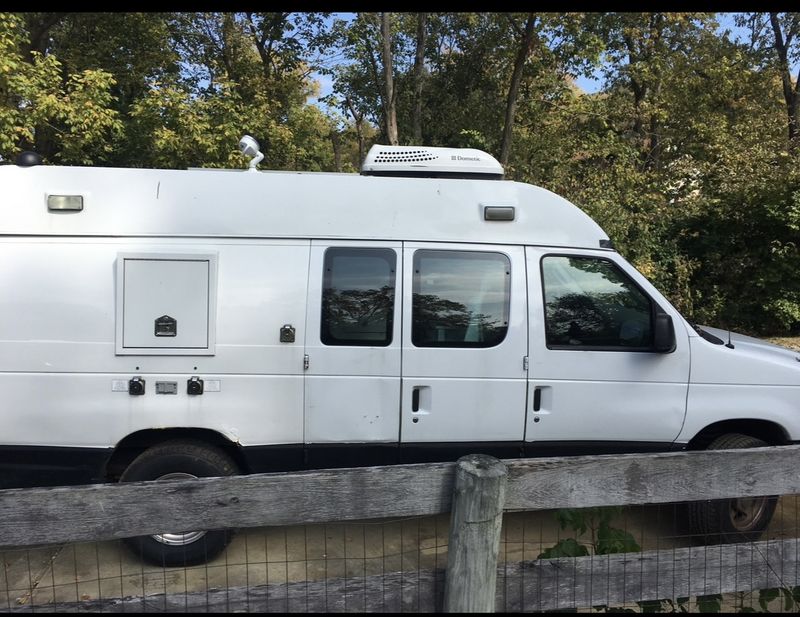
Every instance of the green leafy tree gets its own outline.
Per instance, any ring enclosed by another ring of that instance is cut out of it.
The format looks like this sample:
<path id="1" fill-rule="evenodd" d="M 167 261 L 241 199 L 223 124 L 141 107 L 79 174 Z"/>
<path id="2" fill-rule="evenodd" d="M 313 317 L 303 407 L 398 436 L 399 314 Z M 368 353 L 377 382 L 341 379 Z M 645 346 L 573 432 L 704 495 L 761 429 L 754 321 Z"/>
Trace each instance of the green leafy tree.
<path id="1" fill-rule="evenodd" d="M 134 104 L 131 111 L 140 159 L 159 166 L 177 167 L 196 166 L 240 166 L 245 162 L 235 149 L 239 138 L 245 132 L 257 137 L 266 156 L 265 164 L 274 169 L 333 169 L 333 157 L 330 136 L 336 124 L 317 108 L 307 105 L 308 98 L 316 94 L 299 36 L 306 37 L 321 46 L 321 39 L 312 39 L 319 20 L 316 16 L 284 13 L 194 13 L 178 15 L 174 24 L 176 43 L 184 65 L 181 75 L 164 82 L 153 82 L 147 94 Z"/>
<path id="2" fill-rule="evenodd" d="M 102 13 L 77 12 L 64 14 L 50 27 L 47 38 L 48 43 L 43 53 L 55 55 L 62 63 L 67 73 L 101 69 L 113 77 L 111 108 L 116 112 L 122 129 L 115 133 L 112 147 L 98 163 L 106 165 L 135 166 L 143 165 L 135 146 L 138 136 L 133 132 L 130 112 L 135 102 L 146 95 L 153 82 L 169 82 L 180 74 L 179 58 L 173 42 L 173 13 L 142 13 L 132 12 Z M 29 29 L 34 19 L 28 15 Z"/>
<path id="3" fill-rule="evenodd" d="M 749 13 L 736 16 L 738 25 L 749 28 L 752 48 L 760 53 L 760 58 L 766 70 L 779 77 L 781 92 L 783 96 L 789 150 L 795 150 L 800 140 L 800 127 L 798 127 L 798 112 L 800 112 L 800 69 L 796 68 L 800 58 L 800 13 L 794 12 L 781 13 L 777 12 L 768 13 Z M 796 72 L 793 76 L 793 67 Z"/>
<path id="4" fill-rule="evenodd" d="M 112 149 L 111 142 L 122 126 L 118 114 L 112 107 L 113 97 L 111 89 L 115 82 L 110 74 L 104 71 L 87 69 L 76 73 L 64 72 L 62 63 L 54 55 L 44 55 L 38 50 L 31 51 L 30 39 L 21 16 L 0 12 L 0 157 L 11 160 L 21 150 L 34 149 L 44 156 L 45 160 L 65 164 L 90 164 L 100 159 Z"/>

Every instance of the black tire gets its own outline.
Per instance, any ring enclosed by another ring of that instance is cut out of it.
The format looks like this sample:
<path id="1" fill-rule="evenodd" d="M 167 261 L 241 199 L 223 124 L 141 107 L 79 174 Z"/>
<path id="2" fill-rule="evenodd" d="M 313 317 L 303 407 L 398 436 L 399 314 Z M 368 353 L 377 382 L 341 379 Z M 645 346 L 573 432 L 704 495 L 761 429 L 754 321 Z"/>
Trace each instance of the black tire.
<path id="1" fill-rule="evenodd" d="M 151 447 L 139 455 L 126 469 L 120 477 L 120 482 L 186 479 L 193 477 L 203 477 L 237 475 L 240 471 L 234 461 L 221 450 L 198 441 L 186 440 L 173 440 Z M 125 543 L 144 561 L 160 566 L 189 566 L 207 562 L 223 551 L 232 537 L 233 530 L 192 531 L 126 538 Z"/>
<path id="2" fill-rule="evenodd" d="M 688 520 L 689 530 L 692 535 L 700 536 L 708 543 L 730 543 L 754 541 L 758 540 L 769 525 L 777 503 L 778 496 L 764 496 L 751 498 L 711 500 L 688 503 Z M 764 447 L 770 445 L 760 439 L 742 434 L 731 433 L 723 435 L 713 440 L 706 448 L 710 450 Z"/>

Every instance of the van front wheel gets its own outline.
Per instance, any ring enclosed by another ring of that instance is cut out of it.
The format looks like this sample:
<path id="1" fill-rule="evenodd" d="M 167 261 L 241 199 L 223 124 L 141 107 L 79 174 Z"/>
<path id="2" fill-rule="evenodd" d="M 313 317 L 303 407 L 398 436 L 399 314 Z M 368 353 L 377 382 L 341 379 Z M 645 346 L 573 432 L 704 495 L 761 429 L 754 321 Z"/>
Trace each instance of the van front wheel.
<path id="1" fill-rule="evenodd" d="M 126 469 L 120 478 L 120 482 L 144 481 L 149 480 L 167 481 L 182 480 L 203 477 L 235 475 L 239 473 L 239 469 L 231 458 L 219 449 L 197 441 L 185 440 L 173 440 L 151 447 L 138 456 Z M 125 543 L 143 560 L 159 566 L 187 566 L 206 562 L 221 553 L 230 541 L 232 534 L 230 530 L 191 531 L 169 532 L 125 539 Z"/>
<path id="2" fill-rule="evenodd" d="M 688 518 L 689 530 L 692 535 L 704 537 L 707 542 L 720 543 L 732 543 L 758 540 L 769 524 L 777 504 L 778 496 L 759 496 L 692 502 L 688 504 Z M 757 447 L 765 447 L 770 445 L 758 438 L 741 434 L 732 433 L 723 435 L 713 440 L 705 449 L 733 449 Z"/>

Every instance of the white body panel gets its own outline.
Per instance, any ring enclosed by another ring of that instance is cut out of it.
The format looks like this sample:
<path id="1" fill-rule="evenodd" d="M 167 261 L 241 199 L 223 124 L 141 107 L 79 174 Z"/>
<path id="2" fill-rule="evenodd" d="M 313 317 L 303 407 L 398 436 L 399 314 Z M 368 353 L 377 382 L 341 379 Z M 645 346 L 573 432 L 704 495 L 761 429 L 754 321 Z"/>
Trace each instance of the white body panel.
<path id="1" fill-rule="evenodd" d="M 303 379 L 301 375 L 268 376 L 215 374 L 203 374 L 205 381 L 219 380 L 220 392 L 207 391 L 201 396 L 187 396 L 185 385 L 190 373 L 159 373 L 135 372 L 146 381 L 147 395 L 131 397 L 126 391 L 112 391 L 113 381 L 119 379 L 120 374 L 20 373 L 0 373 L 0 389 L 5 397 L 0 418 L 3 424 L 3 445 L 22 445 L 106 448 L 114 446 L 125 437 L 141 430 L 180 427 L 210 429 L 243 446 L 270 444 L 300 443 L 302 439 Z M 156 381 L 177 381 L 177 395 L 154 395 Z"/>
<path id="2" fill-rule="evenodd" d="M 302 341 L 309 248 L 308 241 L 215 241 L 212 248 L 219 253 L 219 296 L 216 355 L 196 357 L 115 355 L 115 270 L 119 252 L 185 253 L 189 251 L 208 252 L 212 245 L 204 241 L 88 238 L 0 238 L 0 380 L 4 403 L 1 408 L 4 444 L 112 446 L 135 430 L 173 426 L 213 427 L 241 444 L 300 443 L 303 437 L 303 346 L 279 343 L 280 326 L 294 322 Z M 220 382 L 220 392 L 209 392 L 200 397 L 187 397 L 185 382 L 194 373 Z M 137 375 L 146 379 L 146 396 L 135 397 L 112 389 L 112 381 Z M 155 395 L 156 380 L 179 382 L 177 395 Z"/>
<path id="3" fill-rule="evenodd" d="M 521 183 L 491 180 L 371 177 L 348 174 L 191 170 L 187 171 L 38 166 L 26 169 L 8 165 L 0 167 L 1 201 L 0 234 L 84 236 L 126 236 L 354 239 L 529 244 L 597 248 L 600 240 L 608 238 L 601 228 L 573 204 L 545 189 Z M 84 195 L 84 211 L 54 214 L 46 209 L 45 192 Z M 484 221 L 483 206 L 515 206 L 517 215 L 513 223 Z"/>
<path id="4" fill-rule="evenodd" d="M 733 348 L 709 342 L 696 335 L 691 337 L 692 361 L 691 380 L 687 405 L 687 419 L 677 440 L 688 441 L 707 424 L 726 420 L 755 418 L 774 422 L 783 428 L 789 440 L 800 441 L 800 354 L 744 335 L 729 334 Z M 721 329 L 702 327 L 727 343 L 729 332 Z"/>

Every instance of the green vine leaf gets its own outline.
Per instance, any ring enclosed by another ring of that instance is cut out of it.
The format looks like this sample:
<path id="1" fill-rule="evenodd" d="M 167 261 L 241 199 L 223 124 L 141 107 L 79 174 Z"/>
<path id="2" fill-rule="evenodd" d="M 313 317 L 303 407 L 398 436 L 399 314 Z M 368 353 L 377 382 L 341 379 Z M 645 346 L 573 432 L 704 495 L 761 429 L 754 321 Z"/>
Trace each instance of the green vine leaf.
<path id="1" fill-rule="evenodd" d="M 759 604 L 763 611 L 767 611 L 768 604 L 780 596 L 780 590 L 777 588 L 770 588 L 768 589 L 763 589 L 759 591 Z"/>
<path id="2" fill-rule="evenodd" d="M 573 538 L 561 539 L 556 545 L 547 549 L 538 556 L 539 559 L 548 559 L 562 557 L 572 557 L 585 556 L 589 555 L 588 549 L 583 545 L 579 543 Z"/>

